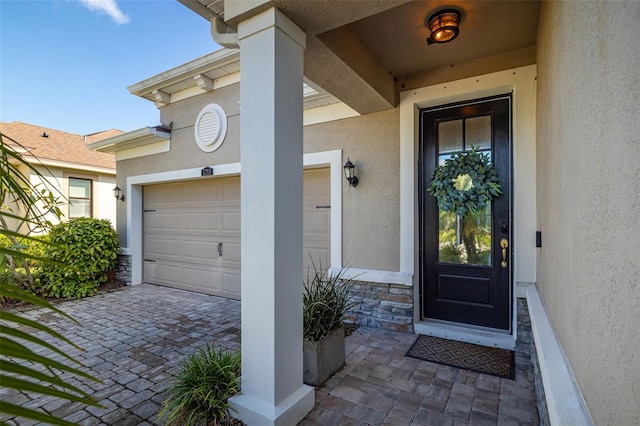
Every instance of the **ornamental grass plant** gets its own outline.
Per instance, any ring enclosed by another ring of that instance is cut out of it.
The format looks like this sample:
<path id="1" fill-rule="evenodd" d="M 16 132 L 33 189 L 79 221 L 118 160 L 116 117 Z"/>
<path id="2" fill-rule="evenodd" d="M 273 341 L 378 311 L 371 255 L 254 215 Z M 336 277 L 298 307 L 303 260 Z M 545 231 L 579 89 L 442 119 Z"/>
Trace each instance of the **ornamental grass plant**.
<path id="1" fill-rule="evenodd" d="M 352 279 L 344 277 L 347 269 L 340 269 L 336 275 L 330 275 L 320 267 L 320 272 L 313 263 L 313 276 L 308 276 L 304 287 L 303 298 L 303 336 L 305 340 L 318 342 L 332 332 L 342 327 L 346 312 L 356 304 L 351 301 L 351 293 L 354 283 Z"/>
<path id="2" fill-rule="evenodd" d="M 215 349 L 213 345 L 208 344 L 205 348 L 199 349 L 182 362 L 180 372 L 172 379 L 166 398 L 158 417 L 165 420 L 167 425 L 216 425 L 228 423 L 230 416 L 228 399 L 240 392 L 240 383 L 241 357 L 240 352 L 232 353 L 227 353 L 221 349 Z"/>

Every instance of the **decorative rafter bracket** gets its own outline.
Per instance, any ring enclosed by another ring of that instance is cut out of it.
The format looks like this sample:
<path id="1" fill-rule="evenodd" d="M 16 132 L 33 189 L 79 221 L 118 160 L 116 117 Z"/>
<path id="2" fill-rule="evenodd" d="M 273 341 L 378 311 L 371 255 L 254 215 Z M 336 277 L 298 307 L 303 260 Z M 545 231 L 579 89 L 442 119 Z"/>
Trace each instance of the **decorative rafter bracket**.
<path id="1" fill-rule="evenodd" d="M 171 95 L 163 91 L 157 89 L 152 91 L 152 94 L 154 98 L 154 102 L 157 108 L 170 104 L 171 100 Z"/>
<path id="2" fill-rule="evenodd" d="M 207 92 L 213 91 L 214 89 L 214 80 L 202 74 L 197 74 L 199 75 L 194 76 L 194 80 L 195 80 L 199 88 Z"/>

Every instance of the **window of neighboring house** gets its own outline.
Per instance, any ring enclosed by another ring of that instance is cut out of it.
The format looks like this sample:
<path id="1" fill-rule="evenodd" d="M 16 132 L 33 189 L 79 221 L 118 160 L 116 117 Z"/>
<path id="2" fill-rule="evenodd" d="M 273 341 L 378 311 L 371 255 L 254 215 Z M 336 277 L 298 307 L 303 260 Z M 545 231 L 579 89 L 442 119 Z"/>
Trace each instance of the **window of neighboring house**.
<path id="1" fill-rule="evenodd" d="M 69 177 L 69 218 L 84 217 L 92 217 L 92 179 L 73 178 Z"/>

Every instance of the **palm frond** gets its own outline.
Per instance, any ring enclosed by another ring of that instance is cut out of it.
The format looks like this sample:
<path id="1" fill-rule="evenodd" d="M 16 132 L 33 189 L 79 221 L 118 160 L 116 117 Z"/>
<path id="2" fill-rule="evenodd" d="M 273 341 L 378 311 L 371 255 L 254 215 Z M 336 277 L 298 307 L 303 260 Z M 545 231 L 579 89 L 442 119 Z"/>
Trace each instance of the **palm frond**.
<path id="1" fill-rule="evenodd" d="M 4 388 L 54 397 L 93 406 L 100 406 L 87 392 L 62 379 L 62 372 L 98 382 L 93 376 L 80 369 L 81 364 L 61 348 L 65 346 L 79 349 L 74 343 L 52 328 L 14 312 L 0 311 L 0 382 Z M 15 259 L 21 259 L 22 264 L 28 272 L 27 258 L 47 264 L 52 261 L 23 251 L 25 241 L 43 242 L 24 233 L 7 228 L 7 219 L 17 220 L 20 225 L 27 224 L 46 229 L 50 224 L 36 205 L 37 200 L 51 202 L 51 210 L 55 215 L 60 213 L 53 194 L 40 191 L 31 183 L 30 177 L 21 171 L 25 169 L 45 183 L 47 180 L 33 163 L 47 169 L 35 156 L 27 161 L 21 153 L 29 150 L 18 142 L 0 133 L 0 226 L 0 235 L 9 238 L 10 247 L 0 247 L 0 272 L 8 267 L 16 271 Z M 28 302 L 56 313 L 67 320 L 76 321 L 63 311 L 23 289 L 0 280 L 0 299 L 7 298 Z M 0 413 L 62 426 L 74 424 L 37 410 L 3 401 L 0 405 Z M 20 208 L 20 216 L 5 206 L 5 202 L 16 202 Z M 10 140 L 13 146 L 6 145 L 4 138 Z M 59 361 L 54 358 L 59 357 L 64 361 Z"/>

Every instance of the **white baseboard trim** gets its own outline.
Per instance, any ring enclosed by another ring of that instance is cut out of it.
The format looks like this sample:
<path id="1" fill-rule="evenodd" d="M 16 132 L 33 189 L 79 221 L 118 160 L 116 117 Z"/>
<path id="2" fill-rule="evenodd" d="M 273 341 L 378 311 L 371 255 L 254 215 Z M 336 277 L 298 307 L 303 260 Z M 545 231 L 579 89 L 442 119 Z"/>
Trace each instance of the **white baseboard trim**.
<path id="1" fill-rule="evenodd" d="M 347 268 L 343 269 L 338 267 L 331 267 L 328 272 L 332 275 L 334 275 L 341 271 L 344 278 L 359 281 L 386 284 L 395 284 L 408 286 L 412 286 L 413 273 L 377 270 L 353 268 Z"/>
<path id="2" fill-rule="evenodd" d="M 516 297 L 519 298 L 526 298 L 526 289 L 530 286 L 535 285 L 535 283 L 529 282 L 516 282 Z"/>
<path id="3" fill-rule="evenodd" d="M 593 425 L 592 419 L 574 376 L 572 370 L 561 343 L 554 329 L 539 293 L 535 285 L 526 287 L 526 297 L 530 316 L 532 333 L 538 357 L 547 406 L 551 425 Z"/>

